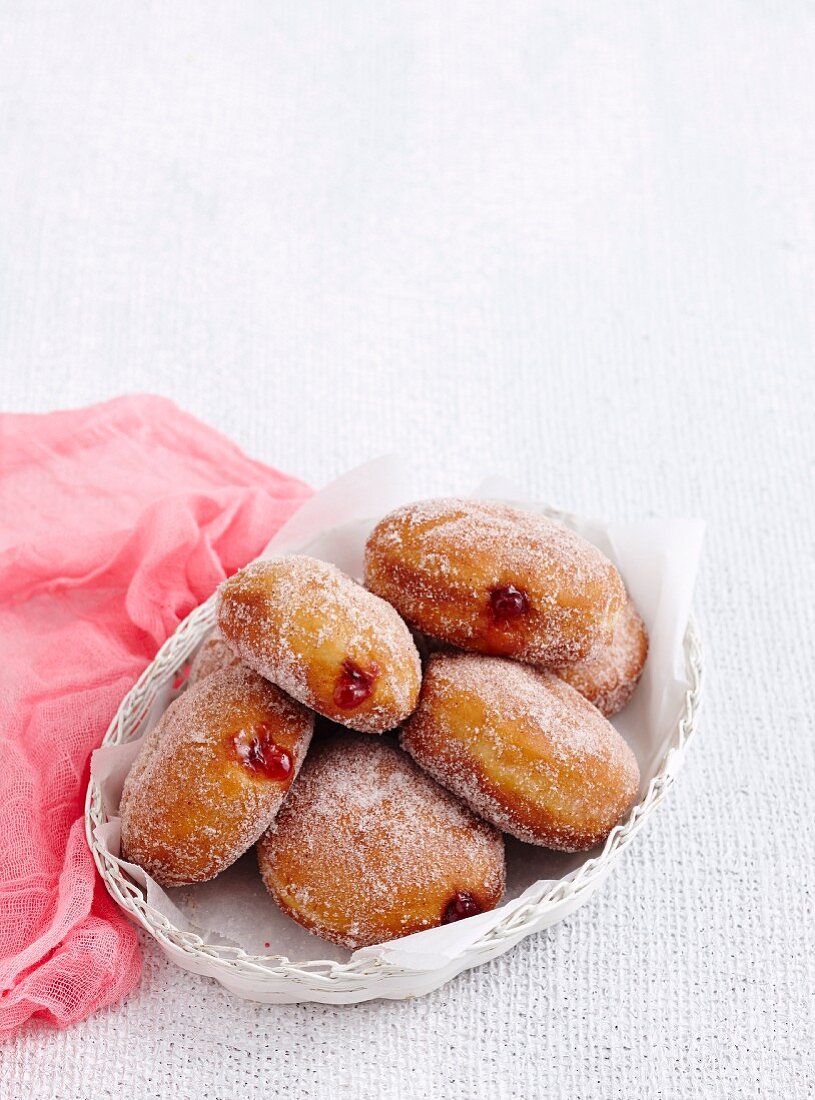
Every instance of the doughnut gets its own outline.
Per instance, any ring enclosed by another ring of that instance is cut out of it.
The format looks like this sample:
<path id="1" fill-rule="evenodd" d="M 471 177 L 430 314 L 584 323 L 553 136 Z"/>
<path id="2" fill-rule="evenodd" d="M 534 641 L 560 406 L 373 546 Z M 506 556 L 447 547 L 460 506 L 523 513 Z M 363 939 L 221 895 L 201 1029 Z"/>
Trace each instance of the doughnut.
<path id="1" fill-rule="evenodd" d="M 597 644 L 610 640 L 612 625 L 625 599 L 625 590 L 617 569 L 598 549 L 565 527 L 539 514 L 501 504 L 474 500 L 438 499 L 405 506 L 387 515 L 371 532 L 365 550 L 365 583 L 371 591 L 390 602 L 411 626 L 460 648 L 548 666 L 566 664 L 585 658 Z"/>
<path id="2" fill-rule="evenodd" d="M 498 904 L 505 886 L 504 844 L 501 835 L 415 766 L 405 754 L 381 740 L 354 734 L 332 734 L 315 744 L 282 809 L 258 844 L 258 861 L 264 884 L 283 912 L 310 931 L 338 945 L 353 949 L 386 941 L 492 909 Z"/>
<path id="3" fill-rule="evenodd" d="M 419 656 L 407 626 L 389 604 L 375 596 L 331 564 L 308 557 L 292 556 L 254 562 L 222 584 L 219 600 L 218 621 L 220 631 L 243 662 L 318 713 L 361 732 L 378 733 L 398 726 L 415 708 L 421 679 Z"/>
<path id="4" fill-rule="evenodd" d="M 227 643 L 219 635 L 216 631 L 209 635 L 197 652 L 192 662 L 188 679 L 188 685 L 192 685 L 214 672 L 241 664 L 239 657 L 232 651 Z"/>
<path id="5" fill-rule="evenodd" d="M 616 730 L 584 697 L 555 675 L 505 659 L 465 653 L 431 655 L 426 668 L 419 706 L 402 730 L 400 744 L 422 768 L 497 828 L 529 843 L 567 851 L 588 850 L 603 840 L 633 804 L 639 785 L 639 773 L 634 754 Z"/>
<path id="6" fill-rule="evenodd" d="M 213 672 L 226 668 L 241 665 L 239 661 L 216 631 L 207 637 L 195 655 L 191 664 L 187 684 L 188 688 Z M 138 756 L 131 767 L 128 778 L 128 784 L 124 787 L 120 801 L 120 809 L 124 809 L 131 789 L 135 788 L 137 778 L 145 768 L 165 727 L 160 721 L 143 738 Z"/>
<path id="7" fill-rule="evenodd" d="M 555 674 L 573 687 L 608 718 L 626 706 L 638 682 L 648 654 L 648 634 L 644 623 L 630 596 L 615 621 L 611 643 L 600 647 L 584 660 L 554 669 Z"/>
<path id="8" fill-rule="evenodd" d="M 171 703 L 145 741 L 125 782 L 120 809 L 123 858 L 144 868 L 161 886 L 175 886 L 208 880 L 218 874 L 250 848 L 275 816 L 305 756 L 313 730 L 314 716 L 276 687 L 246 668 L 235 667 L 211 673 Z"/>

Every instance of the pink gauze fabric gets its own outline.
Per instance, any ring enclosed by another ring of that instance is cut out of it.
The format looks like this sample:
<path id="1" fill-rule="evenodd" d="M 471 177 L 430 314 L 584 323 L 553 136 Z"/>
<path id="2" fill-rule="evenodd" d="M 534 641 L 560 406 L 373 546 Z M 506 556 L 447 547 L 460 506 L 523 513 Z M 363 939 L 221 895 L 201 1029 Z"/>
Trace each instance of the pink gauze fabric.
<path id="1" fill-rule="evenodd" d="M 123 397 L 86 409 L 42 415 L 0 414 L 0 1035 L 8 1035 L 33 1016 L 63 1027 L 124 996 L 139 978 L 140 960 L 135 931 L 114 906 L 98 876 L 84 837 L 83 808 L 90 752 L 98 745 L 120 701 L 169 634 L 228 575 L 254 556 L 310 492 L 302 482 L 245 457 L 233 443 L 160 397 Z"/>

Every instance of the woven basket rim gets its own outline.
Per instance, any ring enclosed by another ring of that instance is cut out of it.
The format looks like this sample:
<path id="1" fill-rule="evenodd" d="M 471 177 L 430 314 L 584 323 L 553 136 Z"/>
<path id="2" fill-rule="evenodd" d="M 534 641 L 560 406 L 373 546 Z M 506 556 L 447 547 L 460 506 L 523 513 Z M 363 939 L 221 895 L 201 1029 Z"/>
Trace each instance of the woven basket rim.
<path id="1" fill-rule="evenodd" d="M 86 795 L 85 822 L 87 842 L 107 890 L 121 909 L 174 955 L 181 951 L 192 960 L 206 961 L 208 973 L 215 977 L 265 979 L 276 982 L 288 978 L 317 992 L 353 990 L 375 978 L 415 975 L 417 970 L 405 968 L 368 955 L 342 963 L 330 959 L 295 963 L 282 955 L 253 955 L 237 947 L 208 943 L 196 934 L 176 928 L 167 917 L 148 905 L 141 886 L 132 881 L 115 858 L 105 850 L 93 831 L 108 820 L 97 781 L 91 776 Z M 539 898 L 524 903 L 459 953 L 456 960 L 462 969 L 494 955 L 503 942 L 510 946 L 540 926 L 541 919 L 553 908 L 592 892 L 668 792 L 683 762 L 685 750 L 695 734 L 703 681 L 703 649 L 693 614 L 688 621 L 683 642 L 689 686 L 685 694 L 684 706 L 658 769 L 640 801 L 610 833 L 600 852 L 547 888 Z M 182 621 L 122 700 L 103 739 L 102 746 L 121 744 L 134 740 L 159 689 L 174 678 L 215 623 L 216 593 Z M 559 510 L 537 506 L 548 515 L 568 523 L 572 516 Z"/>

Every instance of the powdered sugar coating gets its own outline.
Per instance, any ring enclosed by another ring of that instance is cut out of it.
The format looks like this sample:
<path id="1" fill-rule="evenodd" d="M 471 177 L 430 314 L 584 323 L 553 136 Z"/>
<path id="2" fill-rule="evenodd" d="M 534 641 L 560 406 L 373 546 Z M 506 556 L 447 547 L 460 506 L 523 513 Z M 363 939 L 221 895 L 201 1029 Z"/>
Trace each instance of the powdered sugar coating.
<path id="1" fill-rule="evenodd" d="M 539 514 L 498 503 L 450 498 L 424 501 L 396 509 L 377 525 L 366 544 L 365 575 L 367 587 L 392 603 L 411 626 L 464 649 L 506 656 L 536 664 L 566 664 L 586 657 L 597 644 L 610 638 L 612 624 L 624 601 L 625 591 L 617 570 L 598 549 L 570 530 Z M 518 614 L 510 619 L 498 618 L 495 607 L 508 602 L 500 594 L 508 589 L 517 598 Z"/>
<path id="2" fill-rule="evenodd" d="M 250 669 L 235 667 L 212 673 L 194 685 L 170 705 L 146 740 L 125 782 L 121 806 L 123 856 L 143 867 L 162 885 L 171 886 L 207 880 L 226 868 L 253 844 L 277 813 L 306 753 L 313 732 L 314 716 Z M 252 737 L 260 727 L 271 731 L 275 742 L 289 753 L 293 764 L 291 775 L 279 782 L 257 774 L 243 763 L 235 738 Z"/>
<path id="3" fill-rule="evenodd" d="M 242 664 L 240 659 L 223 638 L 218 631 L 213 631 L 204 641 L 193 659 L 187 684 L 192 685 L 214 672 Z"/>
<path id="4" fill-rule="evenodd" d="M 639 784 L 639 771 L 633 754 L 620 735 L 586 699 L 554 675 L 504 659 L 464 653 L 434 653 L 427 664 L 419 706 L 401 733 L 401 744 L 425 770 L 493 825 L 527 842 L 569 851 L 587 849 L 600 842 L 634 802 Z"/>
<path id="5" fill-rule="evenodd" d="M 119 812 L 122 819 L 126 816 L 132 793 L 138 790 L 143 776 L 168 728 L 168 723 L 164 721 L 163 715 L 161 720 L 147 733 L 142 737 L 139 747 L 139 751 L 132 764 L 125 781 L 120 799 Z M 168 711 L 173 704 L 168 705 Z"/>
<path id="6" fill-rule="evenodd" d="M 310 557 L 289 556 L 255 562 L 231 577 L 221 586 L 218 615 L 219 629 L 242 661 L 294 697 L 325 716 L 357 730 L 374 733 L 396 727 L 415 708 L 421 679 L 419 656 L 408 629 L 395 610 L 331 564 Z M 352 708 L 338 706 L 337 686 L 348 661 L 371 677 L 371 695 Z"/>
<path id="7" fill-rule="evenodd" d="M 281 813 L 258 845 L 259 864 L 265 884 L 282 909 L 311 932 L 350 949 L 373 944 L 439 925 L 458 890 L 470 893 L 482 912 L 495 907 L 503 893 L 505 878 L 503 839 L 492 827 L 475 817 L 465 806 L 416 767 L 405 754 L 379 740 L 346 734 L 329 736 L 314 747 Z"/>
<path id="8" fill-rule="evenodd" d="M 552 670 L 594 705 L 607 717 L 617 714 L 628 702 L 639 680 L 647 658 L 649 642 L 646 627 L 630 596 L 615 622 L 611 641 L 597 649 L 585 660 Z"/>

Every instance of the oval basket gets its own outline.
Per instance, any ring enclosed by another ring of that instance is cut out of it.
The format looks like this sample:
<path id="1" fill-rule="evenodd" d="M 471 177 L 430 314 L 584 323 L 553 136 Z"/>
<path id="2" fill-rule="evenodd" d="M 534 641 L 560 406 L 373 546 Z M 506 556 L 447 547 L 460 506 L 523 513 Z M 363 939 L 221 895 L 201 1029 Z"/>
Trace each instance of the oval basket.
<path id="1" fill-rule="evenodd" d="M 423 971 L 404 968 L 369 955 L 343 963 L 324 959 L 298 963 L 275 956 L 251 955 L 239 948 L 208 943 L 192 932 L 180 930 L 147 903 L 143 888 L 131 879 L 93 832 L 107 820 L 99 785 L 92 777 L 86 797 L 86 836 L 106 888 L 121 909 L 149 933 L 173 962 L 188 970 L 217 979 L 223 986 L 243 998 L 270 1003 L 322 1002 L 349 1003 L 380 998 L 400 998 L 428 993 L 464 970 L 479 965 L 510 949 L 520 940 L 559 921 L 589 899 L 668 792 L 683 763 L 685 751 L 694 733 L 702 683 L 702 650 L 694 619 L 688 622 L 683 645 L 688 686 L 682 711 L 658 767 L 642 798 L 622 823 L 613 829 L 600 852 L 556 882 L 541 883 L 540 895 L 527 901 L 443 966 Z M 211 597 L 185 619 L 123 699 L 104 737 L 103 745 L 123 744 L 142 736 L 151 705 L 160 690 L 171 684 L 215 623 L 216 596 Z M 559 518 L 565 514 L 546 509 L 549 514 Z"/>

